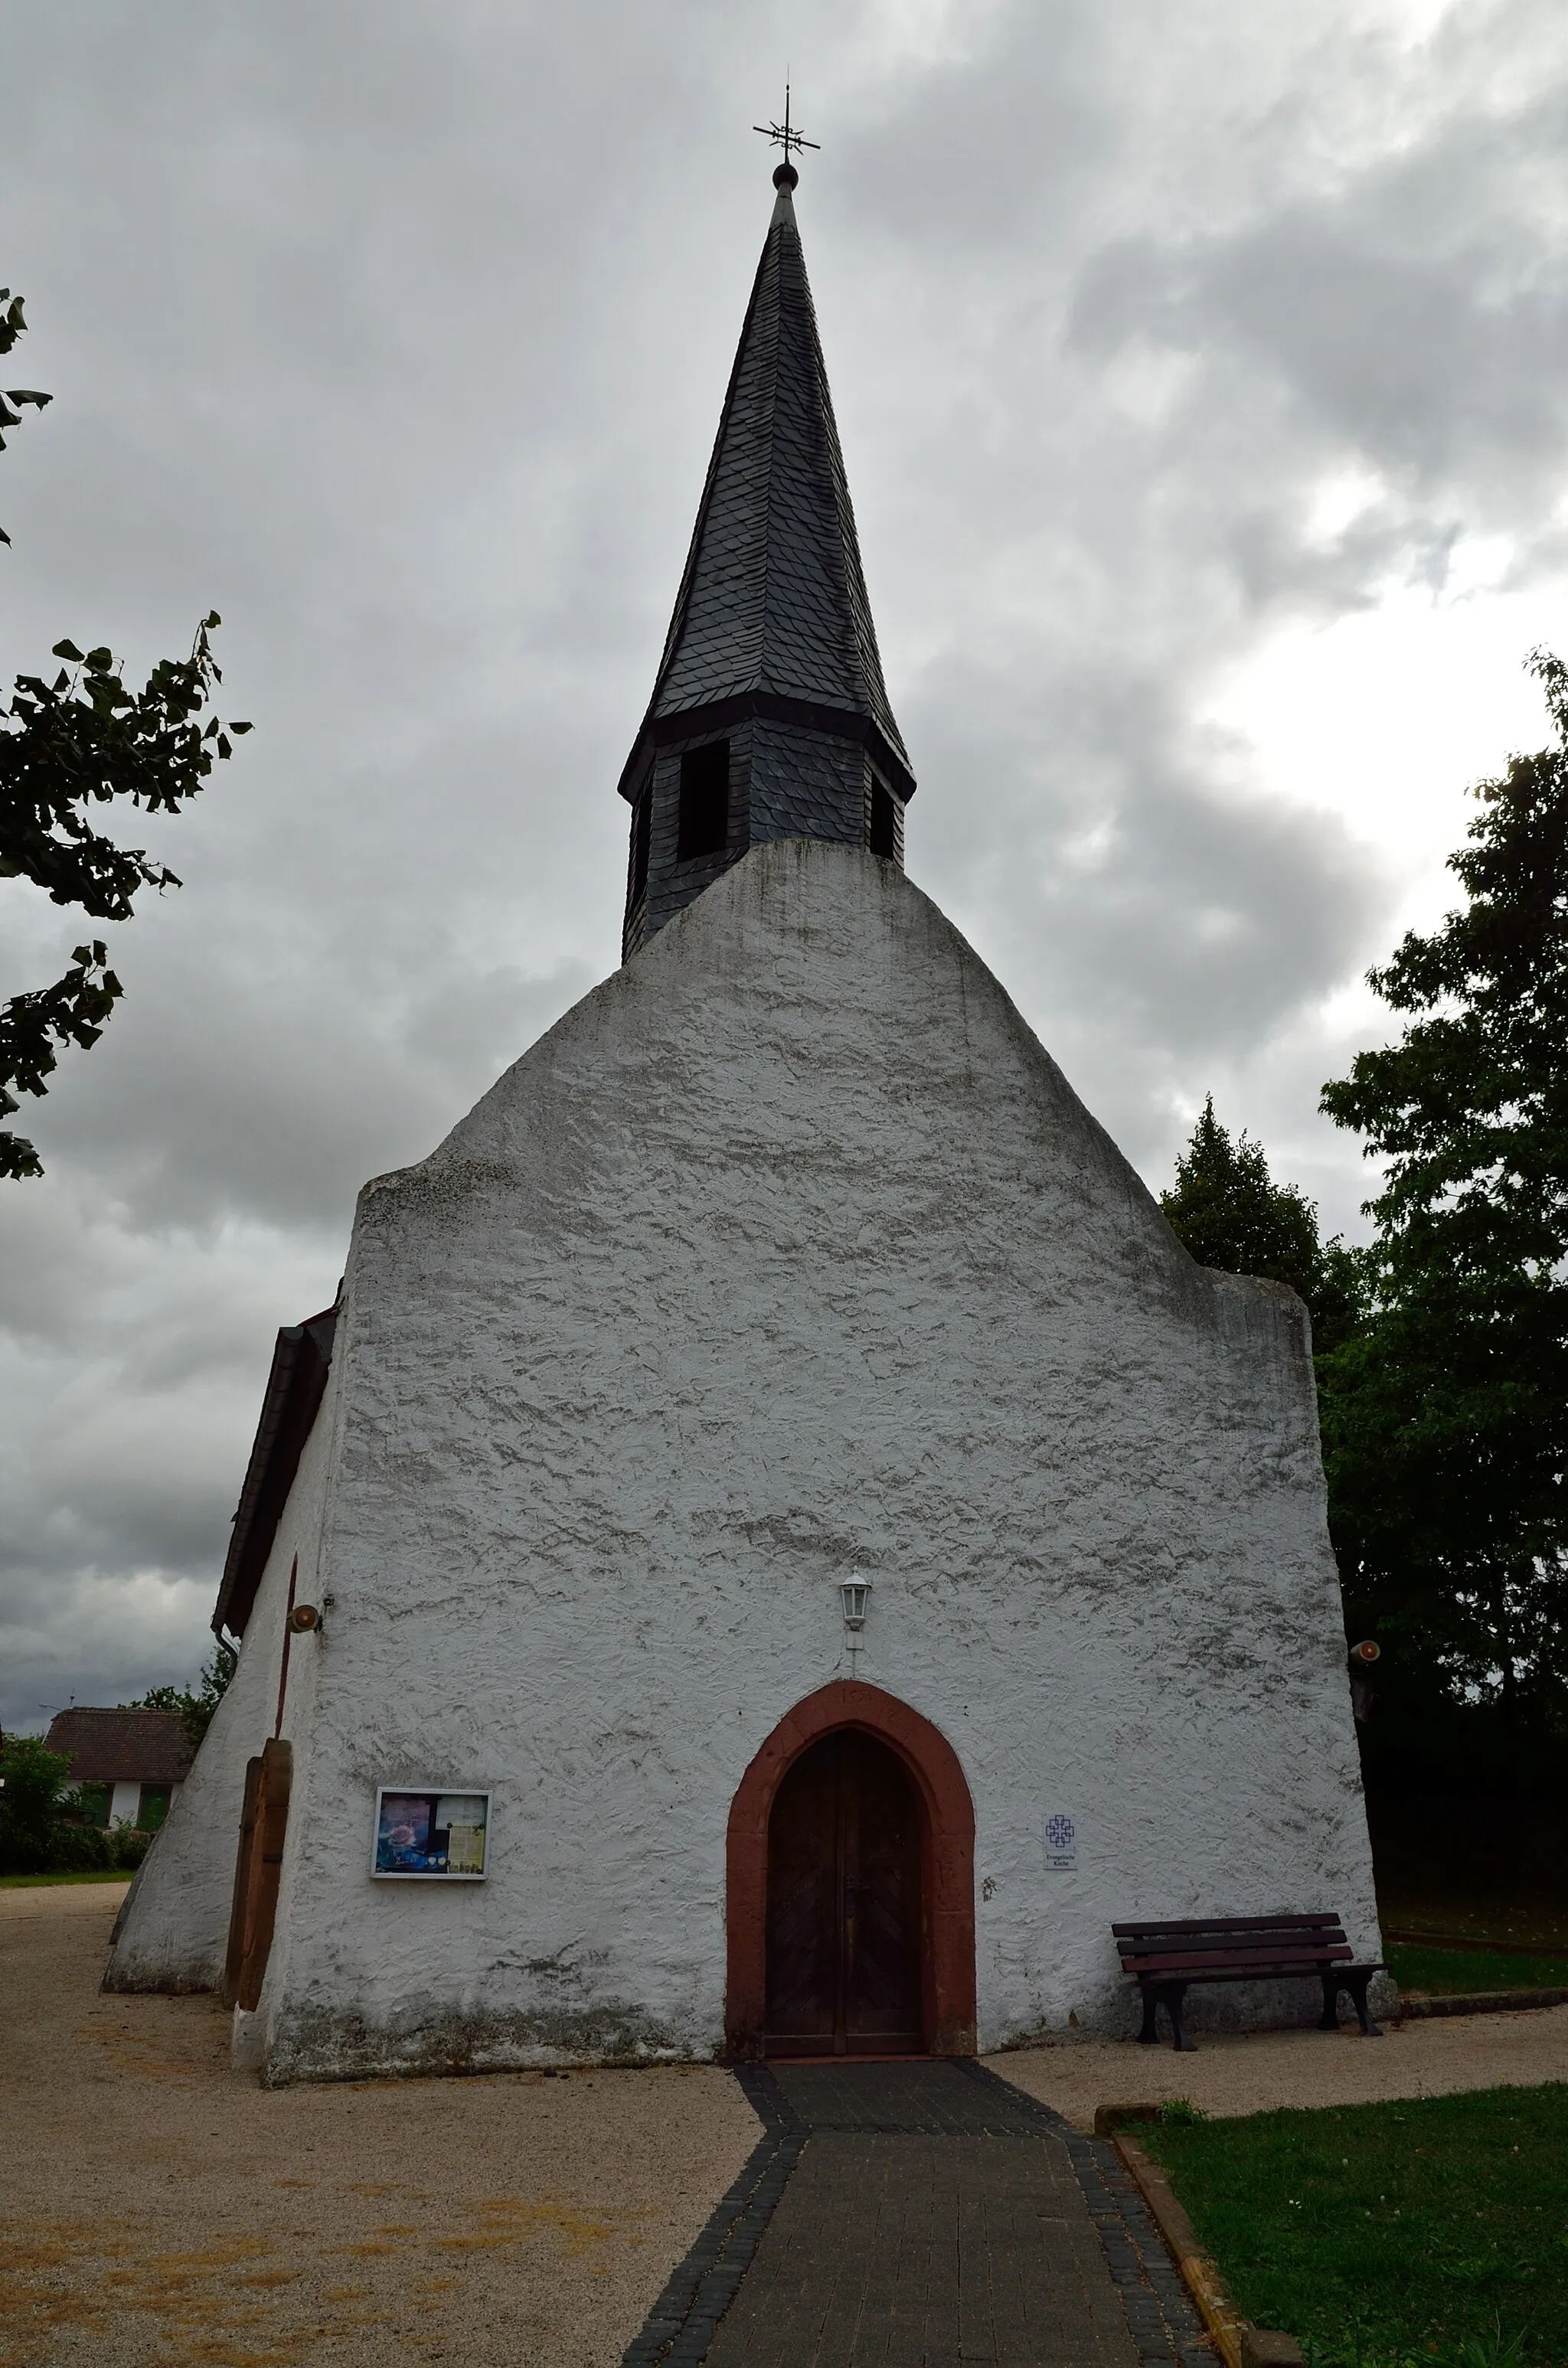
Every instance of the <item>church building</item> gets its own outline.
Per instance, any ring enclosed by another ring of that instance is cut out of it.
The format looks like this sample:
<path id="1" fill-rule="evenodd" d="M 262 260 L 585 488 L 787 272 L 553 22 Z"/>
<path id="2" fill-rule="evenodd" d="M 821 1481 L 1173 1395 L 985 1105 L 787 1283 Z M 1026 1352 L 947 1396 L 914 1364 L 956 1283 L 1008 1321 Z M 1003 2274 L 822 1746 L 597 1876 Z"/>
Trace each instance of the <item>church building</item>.
<path id="1" fill-rule="evenodd" d="M 529 1048 L 426 1159 L 365 1186 L 336 1305 L 280 1333 L 212 1624 L 239 1644 L 238 1670 L 120 1919 L 110 1987 L 220 1990 L 235 2009 L 234 2059 L 271 2081 L 574 2063 L 995 2051 L 1070 2027 L 1130 2032 L 1138 2019 L 1111 1938 L 1114 1920 L 1337 1911 L 1360 1960 L 1378 1956 L 1376 1912 L 1303 1305 L 1285 1287 L 1199 1269 L 985 965 L 903 869 L 913 770 L 884 684 L 785 159 L 653 693 L 620 778 L 631 840 L 621 966 Z M 1304 1986 L 1200 1994 L 1190 2021 L 1317 2019 Z"/>

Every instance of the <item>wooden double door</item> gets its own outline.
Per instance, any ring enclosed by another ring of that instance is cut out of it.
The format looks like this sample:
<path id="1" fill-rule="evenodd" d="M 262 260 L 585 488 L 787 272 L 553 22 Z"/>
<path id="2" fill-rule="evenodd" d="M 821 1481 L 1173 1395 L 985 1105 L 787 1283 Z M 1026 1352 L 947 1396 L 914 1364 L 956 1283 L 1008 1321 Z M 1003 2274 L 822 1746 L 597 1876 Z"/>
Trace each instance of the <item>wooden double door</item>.
<path id="1" fill-rule="evenodd" d="M 867 1733 L 846 1730 L 830 1734 L 803 1753 L 778 1787 L 769 1823 L 765 2048 L 772 2056 L 919 2053 L 923 2048 L 922 1824 L 919 1795 L 901 1759 Z"/>

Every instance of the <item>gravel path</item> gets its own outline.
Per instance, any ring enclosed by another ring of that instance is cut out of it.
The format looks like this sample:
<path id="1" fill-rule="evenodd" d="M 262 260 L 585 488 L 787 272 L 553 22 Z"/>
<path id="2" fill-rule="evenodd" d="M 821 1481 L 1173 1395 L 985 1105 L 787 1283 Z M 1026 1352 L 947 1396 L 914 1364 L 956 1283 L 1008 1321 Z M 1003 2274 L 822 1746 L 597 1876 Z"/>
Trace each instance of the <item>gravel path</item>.
<path id="1" fill-rule="evenodd" d="M 208 1998 L 103 1997 L 97 1987 L 122 1886 L 101 1884 L 0 1892 L 0 2368 L 392 2368 L 425 2361 L 462 2368 L 612 2368 L 751 2148 L 760 2127 L 733 2078 L 714 2067 L 358 2084 L 266 2091 L 228 2067 L 228 2020 Z M 1004 2055 L 991 2067 L 1085 2129 L 1099 2104 L 1186 2095 L 1219 2115 L 1568 2078 L 1568 2008 L 1542 2012 L 1414 2022 L 1376 2041 L 1306 2031 L 1204 2039 L 1197 2055 L 1087 2040 Z"/>
<path id="2" fill-rule="evenodd" d="M 103 1997 L 97 1988 L 122 1887 L 105 1884 L 0 1892 L 0 2362 L 6 2368 L 395 2368 L 413 2362 L 497 2368 L 614 2368 L 667 2277 L 756 2142 L 760 2126 L 728 2074 L 706 2068 L 315 2086 L 267 2092 L 228 2068 L 228 2020 L 209 1998 Z"/>
<path id="3" fill-rule="evenodd" d="M 1193 2054 L 1176 2055 L 1167 2044 L 1147 2048 L 1131 2042 L 1070 2042 L 988 2058 L 992 2069 L 1087 2130 L 1097 2106 L 1186 2097 L 1217 2116 L 1239 2115 L 1278 2107 L 1314 2107 L 1568 2079 L 1568 2006 L 1549 2010 L 1426 2020 L 1383 2026 L 1383 2036 L 1364 2040 L 1351 2027 L 1335 2034 L 1308 2030 L 1235 2035 L 1202 2034 Z"/>

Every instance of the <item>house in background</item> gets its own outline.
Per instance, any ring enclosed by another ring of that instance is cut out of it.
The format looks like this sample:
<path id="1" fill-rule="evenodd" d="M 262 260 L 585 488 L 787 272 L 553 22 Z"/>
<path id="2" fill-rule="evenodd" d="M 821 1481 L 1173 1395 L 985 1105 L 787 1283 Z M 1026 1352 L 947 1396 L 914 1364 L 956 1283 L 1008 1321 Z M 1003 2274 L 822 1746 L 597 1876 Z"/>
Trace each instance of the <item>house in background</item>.
<path id="1" fill-rule="evenodd" d="M 150 1832 L 161 1827 L 188 1770 L 189 1748 L 183 1722 L 177 1712 L 146 1709 L 73 1707 L 56 1714 L 48 1732 L 47 1749 L 69 1758 L 74 1786 L 97 1788 L 102 1796 L 98 1814 L 94 1816 L 90 1800 L 84 1803 L 89 1823 L 109 1826 L 123 1822 Z"/>

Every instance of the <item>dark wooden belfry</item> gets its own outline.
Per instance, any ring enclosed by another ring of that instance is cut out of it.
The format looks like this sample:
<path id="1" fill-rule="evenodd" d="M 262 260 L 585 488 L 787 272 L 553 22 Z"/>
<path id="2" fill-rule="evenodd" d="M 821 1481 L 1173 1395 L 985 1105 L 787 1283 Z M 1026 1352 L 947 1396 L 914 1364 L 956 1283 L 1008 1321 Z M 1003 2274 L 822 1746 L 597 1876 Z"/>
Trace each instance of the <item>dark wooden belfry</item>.
<path id="1" fill-rule="evenodd" d="M 793 204 L 798 175 L 787 154 L 773 176 L 778 195 L 739 343 L 691 542 L 651 701 L 619 784 L 632 811 L 623 957 L 632 954 L 751 847 L 771 840 L 807 837 L 859 846 L 902 865 L 904 808 L 916 785 L 887 697 Z"/>

